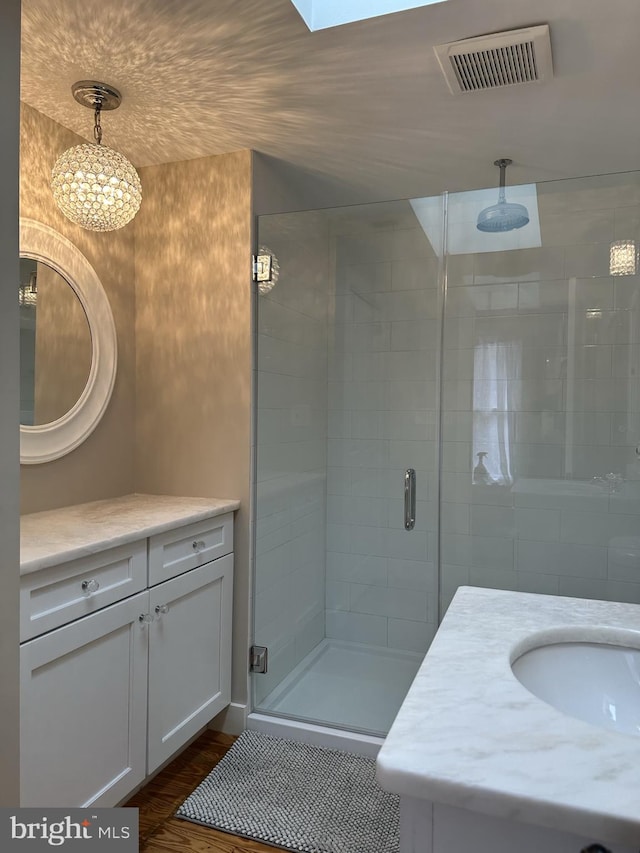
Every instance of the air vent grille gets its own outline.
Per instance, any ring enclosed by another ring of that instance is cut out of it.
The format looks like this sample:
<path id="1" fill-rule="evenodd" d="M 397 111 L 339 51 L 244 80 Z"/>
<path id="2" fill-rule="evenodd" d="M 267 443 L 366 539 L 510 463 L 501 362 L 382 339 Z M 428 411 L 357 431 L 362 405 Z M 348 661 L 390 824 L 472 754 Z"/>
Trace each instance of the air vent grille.
<path id="1" fill-rule="evenodd" d="M 456 55 L 450 57 L 461 89 L 465 92 L 533 81 L 538 79 L 534 46 L 532 42 L 528 42 L 495 50 Z"/>
<path id="2" fill-rule="evenodd" d="M 548 25 L 499 33 L 461 41 L 435 47 L 436 54 L 450 89 L 454 93 L 466 93 L 532 82 L 539 82 L 552 76 L 551 51 Z"/>

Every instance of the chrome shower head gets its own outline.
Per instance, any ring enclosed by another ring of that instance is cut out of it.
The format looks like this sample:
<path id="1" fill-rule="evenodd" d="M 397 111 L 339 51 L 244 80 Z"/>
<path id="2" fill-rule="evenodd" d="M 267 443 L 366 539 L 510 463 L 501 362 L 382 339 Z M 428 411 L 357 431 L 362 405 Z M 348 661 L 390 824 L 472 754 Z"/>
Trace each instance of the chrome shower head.
<path id="1" fill-rule="evenodd" d="M 477 223 L 477 230 L 492 233 L 505 232 L 521 228 L 530 222 L 527 208 L 523 204 L 507 202 L 505 196 L 505 177 L 506 167 L 511 164 L 513 160 L 502 158 L 493 162 L 500 170 L 500 184 L 498 202 L 482 210 L 478 216 Z"/>

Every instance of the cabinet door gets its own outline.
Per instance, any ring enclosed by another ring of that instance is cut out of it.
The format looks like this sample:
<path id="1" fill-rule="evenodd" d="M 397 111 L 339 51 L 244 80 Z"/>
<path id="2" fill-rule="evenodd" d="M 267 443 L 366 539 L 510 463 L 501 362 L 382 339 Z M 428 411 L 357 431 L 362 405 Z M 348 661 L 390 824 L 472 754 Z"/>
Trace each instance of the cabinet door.
<path id="1" fill-rule="evenodd" d="M 149 629 L 149 704 L 148 773 L 152 772 L 230 703 L 232 590 L 233 578 L 233 555 L 228 555 L 150 589 L 150 612 L 155 618 Z"/>
<path id="2" fill-rule="evenodd" d="M 114 806 L 145 777 L 147 626 L 139 622 L 139 615 L 148 612 L 148 595 L 146 591 L 21 645 L 21 806 L 51 807 Z"/>

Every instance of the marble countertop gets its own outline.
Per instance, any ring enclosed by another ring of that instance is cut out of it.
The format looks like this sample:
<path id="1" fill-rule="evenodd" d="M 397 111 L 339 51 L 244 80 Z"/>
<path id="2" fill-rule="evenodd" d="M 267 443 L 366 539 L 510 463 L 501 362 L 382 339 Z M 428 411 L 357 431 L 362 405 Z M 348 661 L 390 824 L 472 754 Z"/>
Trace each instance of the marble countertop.
<path id="1" fill-rule="evenodd" d="M 565 715 L 532 695 L 512 674 L 510 663 L 530 635 L 542 630 L 585 627 L 585 640 L 596 625 L 637 631 L 640 646 L 640 606 L 636 605 L 468 587 L 461 587 L 457 592 L 379 754 L 376 773 L 382 787 L 397 794 L 443 803 L 498 817 L 535 824 L 601 840 L 638 846 L 640 835 L 640 737 L 605 730 Z"/>
<path id="2" fill-rule="evenodd" d="M 117 498 L 98 501 L 21 516 L 21 575 L 37 571 L 57 564 L 191 523 L 236 510 L 241 504 L 235 500 L 132 494 Z"/>

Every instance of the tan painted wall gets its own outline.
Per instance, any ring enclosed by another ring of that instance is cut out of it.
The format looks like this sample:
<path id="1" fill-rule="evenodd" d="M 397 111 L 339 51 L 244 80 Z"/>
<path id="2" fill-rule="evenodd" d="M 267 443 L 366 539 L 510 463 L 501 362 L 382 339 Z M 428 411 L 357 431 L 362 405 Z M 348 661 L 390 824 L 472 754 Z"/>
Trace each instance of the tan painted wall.
<path id="1" fill-rule="evenodd" d="M 137 491 L 181 495 L 239 498 L 243 504 L 236 518 L 235 551 L 233 701 L 246 702 L 249 582 L 249 512 L 251 377 L 251 292 L 249 259 L 251 251 L 251 151 L 141 168 L 144 202 L 136 220 L 136 345 L 137 349 L 136 486 Z"/>
<path id="2" fill-rule="evenodd" d="M 0 103 L 2 107 L 2 120 L 0 124 L 0 465 L 0 580 L 2 592 L 0 596 L 0 759 L 0 807 L 15 807 L 19 800 L 19 751 L 18 600 L 19 564 L 19 447 L 18 439 L 19 377 L 16 367 L 19 356 L 19 323 L 16 284 L 19 278 L 18 250 L 18 162 L 20 35 L 20 0 L 3 0 L 0 33 Z"/>
<path id="3" fill-rule="evenodd" d="M 20 214 L 51 226 L 72 241 L 94 267 L 106 291 L 114 316 L 118 340 L 118 371 L 112 398 L 103 418 L 89 438 L 71 454 L 49 463 L 21 467 L 21 512 L 25 513 L 125 494 L 134 490 L 135 331 L 134 242 L 134 222 L 116 232 L 97 233 L 87 231 L 72 223 L 58 211 L 49 189 L 50 170 L 58 154 L 66 148 L 85 140 L 23 103 L 21 113 L 20 158 Z"/>

